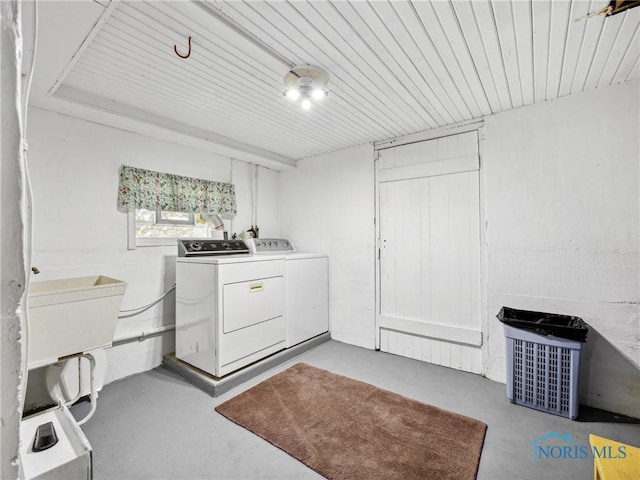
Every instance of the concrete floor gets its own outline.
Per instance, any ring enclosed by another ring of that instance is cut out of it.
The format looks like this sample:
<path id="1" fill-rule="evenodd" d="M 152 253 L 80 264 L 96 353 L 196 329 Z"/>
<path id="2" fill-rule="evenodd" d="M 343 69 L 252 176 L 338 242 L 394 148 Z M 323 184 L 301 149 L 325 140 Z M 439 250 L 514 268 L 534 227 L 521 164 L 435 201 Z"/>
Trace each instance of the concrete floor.
<path id="1" fill-rule="evenodd" d="M 574 421 L 511 404 L 506 398 L 504 385 L 478 376 L 409 359 L 329 341 L 217 397 L 213 398 L 162 367 L 107 385 L 100 394 L 96 415 L 82 427 L 94 450 L 94 479 L 310 479 L 322 477 L 272 445 L 222 417 L 214 411 L 214 407 L 246 389 L 300 361 L 369 383 L 414 399 L 482 420 L 488 427 L 478 477 L 485 480 L 542 479 L 587 479 L 593 476 L 592 458 L 534 460 L 533 441 L 551 432 L 571 435 L 574 445 L 588 445 L 588 434 L 592 433 L 636 445 L 640 445 L 640 425 L 611 417 L 605 422 L 597 412 L 582 408 L 580 420 Z"/>

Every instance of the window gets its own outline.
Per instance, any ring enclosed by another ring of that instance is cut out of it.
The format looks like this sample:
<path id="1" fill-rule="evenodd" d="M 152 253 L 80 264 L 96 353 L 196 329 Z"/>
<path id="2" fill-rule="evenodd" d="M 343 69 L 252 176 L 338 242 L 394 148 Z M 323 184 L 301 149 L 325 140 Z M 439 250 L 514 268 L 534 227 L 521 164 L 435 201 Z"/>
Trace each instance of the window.
<path id="1" fill-rule="evenodd" d="M 120 175 L 118 187 L 118 210 L 127 213 L 128 225 L 128 249 L 134 249 L 138 246 L 176 245 L 176 238 L 210 238 L 213 233 L 213 224 L 208 223 L 199 212 L 206 213 L 205 218 L 213 215 L 217 217 L 233 218 L 237 211 L 234 184 L 226 183 L 159 172 L 123 165 L 120 169 Z"/>
<path id="2" fill-rule="evenodd" d="M 163 211 L 157 209 L 156 214 L 157 219 L 156 223 L 161 224 L 190 225 L 194 225 L 194 213 Z M 144 211 L 140 213 L 144 216 Z"/>
<path id="3" fill-rule="evenodd" d="M 176 245 L 176 238 L 208 238 L 212 236 L 211 228 L 199 213 L 191 213 L 141 209 L 136 209 L 134 213 L 129 213 L 129 250 L 141 246 L 163 246 Z"/>

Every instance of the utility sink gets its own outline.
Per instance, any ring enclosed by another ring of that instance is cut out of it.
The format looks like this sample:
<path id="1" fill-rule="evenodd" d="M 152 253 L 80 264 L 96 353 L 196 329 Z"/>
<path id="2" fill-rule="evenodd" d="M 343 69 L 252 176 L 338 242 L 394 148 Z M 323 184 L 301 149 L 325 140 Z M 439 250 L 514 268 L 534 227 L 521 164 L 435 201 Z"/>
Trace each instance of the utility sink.
<path id="1" fill-rule="evenodd" d="M 31 369 L 57 362 L 60 358 L 94 349 L 110 346 L 112 342 L 124 293 L 126 289 L 126 282 L 99 275 L 84 277 L 68 278 L 31 283 L 29 291 L 29 354 L 28 365 Z"/>

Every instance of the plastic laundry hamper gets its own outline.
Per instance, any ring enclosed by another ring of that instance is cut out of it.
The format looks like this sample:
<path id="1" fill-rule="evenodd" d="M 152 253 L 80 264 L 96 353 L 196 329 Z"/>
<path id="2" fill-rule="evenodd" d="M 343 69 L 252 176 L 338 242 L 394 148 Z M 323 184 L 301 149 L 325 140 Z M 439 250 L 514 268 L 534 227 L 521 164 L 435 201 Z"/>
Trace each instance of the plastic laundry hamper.
<path id="1" fill-rule="evenodd" d="M 579 339 L 568 339 L 557 336 L 536 333 L 534 324 L 524 328 L 511 326 L 505 316 L 505 306 L 497 317 L 504 323 L 504 331 L 506 342 L 507 364 L 507 396 L 511 402 L 538 410 L 574 419 L 578 416 L 579 404 L 579 378 L 581 354 L 588 329 L 582 320 L 575 317 L 564 317 L 568 322 L 574 322 L 574 331 L 569 335 Z M 559 315 L 530 312 L 507 309 L 513 318 L 519 312 L 553 316 L 557 324 Z M 542 333 L 548 333 L 543 324 L 537 324 Z"/>

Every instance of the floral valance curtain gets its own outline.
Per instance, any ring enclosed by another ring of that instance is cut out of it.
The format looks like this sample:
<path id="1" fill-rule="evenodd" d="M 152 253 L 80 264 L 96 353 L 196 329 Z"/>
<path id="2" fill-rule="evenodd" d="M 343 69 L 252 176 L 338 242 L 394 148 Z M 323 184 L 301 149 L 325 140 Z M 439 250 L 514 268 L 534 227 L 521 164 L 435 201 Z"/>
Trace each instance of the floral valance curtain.
<path id="1" fill-rule="evenodd" d="M 237 211 L 234 185 L 230 184 L 158 172 L 127 166 L 121 166 L 118 195 L 118 208 L 123 211 L 142 209 L 187 212 L 215 213 L 221 215 L 235 215 Z"/>

